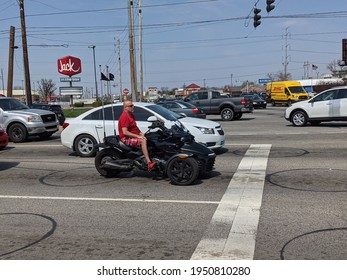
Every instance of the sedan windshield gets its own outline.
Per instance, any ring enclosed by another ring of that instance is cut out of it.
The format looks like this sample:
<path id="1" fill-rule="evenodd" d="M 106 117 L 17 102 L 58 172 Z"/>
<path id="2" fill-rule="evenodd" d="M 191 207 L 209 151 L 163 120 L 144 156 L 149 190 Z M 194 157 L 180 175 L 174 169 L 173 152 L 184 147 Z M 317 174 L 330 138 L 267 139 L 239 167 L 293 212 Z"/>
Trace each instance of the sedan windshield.
<path id="1" fill-rule="evenodd" d="M 166 119 L 171 121 L 175 121 L 180 118 L 183 118 L 183 116 L 175 113 L 175 112 L 169 110 L 161 106 L 157 105 L 151 105 L 147 107 L 147 108 L 155 112 L 160 115 Z"/>

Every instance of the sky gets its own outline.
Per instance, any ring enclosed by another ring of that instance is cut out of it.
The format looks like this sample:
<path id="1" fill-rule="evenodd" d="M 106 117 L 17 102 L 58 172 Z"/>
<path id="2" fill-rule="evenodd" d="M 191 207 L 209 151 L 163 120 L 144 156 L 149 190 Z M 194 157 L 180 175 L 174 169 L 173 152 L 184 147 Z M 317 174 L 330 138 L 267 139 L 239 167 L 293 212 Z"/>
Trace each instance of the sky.
<path id="1" fill-rule="evenodd" d="M 316 78 L 328 73 L 327 64 L 342 59 L 342 39 L 347 37 L 347 0 L 324 1 L 320 0 L 275 0 L 275 9 L 267 13 L 265 0 L 142 0 L 142 58 L 144 89 L 151 87 L 174 89 L 183 87 L 192 83 L 208 87 L 223 87 L 231 84 L 237 86 L 247 81 L 256 83 L 272 74 L 283 72 L 285 63 L 293 79 L 303 79 L 304 75 Z M 115 76 L 111 91 L 117 94 L 121 84 L 123 89 L 131 87 L 130 70 L 127 0 L 24 0 L 30 75 L 32 89 L 35 89 L 35 83 L 41 79 L 52 79 L 58 88 L 69 85 L 59 80 L 64 76 L 57 72 L 57 59 L 67 56 L 72 56 L 82 59 L 82 72 L 77 75 L 82 81 L 73 83 L 74 86 L 83 86 L 85 91 L 95 92 L 93 50 L 87 46 L 94 45 L 98 80 L 101 71 L 105 73 L 107 68 Z M 0 0 L 0 67 L 4 83 L 0 82 L 1 89 L 7 85 L 9 37 L 10 25 L 16 28 L 14 72 L 14 87 L 23 87 L 24 73 L 19 10 L 17 0 Z M 138 8 L 139 0 L 134 0 L 134 7 L 136 66 L 138 74 L 140 67 L 139 19 Z M 261 25 L 254 29 L 253 24 L 253 6 L 261 9 Z"/>

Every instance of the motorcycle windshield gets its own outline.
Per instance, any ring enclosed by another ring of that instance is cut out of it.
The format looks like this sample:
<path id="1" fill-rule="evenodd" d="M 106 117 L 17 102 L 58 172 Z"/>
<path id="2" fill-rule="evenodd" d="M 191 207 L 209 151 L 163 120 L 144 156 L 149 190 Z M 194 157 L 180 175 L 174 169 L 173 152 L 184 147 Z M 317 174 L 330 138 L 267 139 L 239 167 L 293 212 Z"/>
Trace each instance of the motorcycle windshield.
<path id="1" fill-rule="evenodd" d="M 167 128 L 173 128 L 177 130 L 178 131 L 188 132 L 187 128 L 177 119 L 182 118 L 182 116 L 159 105 L 154 105 L 156 104 L 148 106 L 148 108 L 163 117 L 166 121 L 165 123 Z M 169 122 L 169 126 L 168 124 Z"/>
<path id="2" fill-rule="evenodd" d="M 177 131 L 177 132 L 181 131 L 182 133 L 182 131 L 187 133 L 188 131 L 186 127 L 178 120 L 177 120 L 175 121 L 174 121 L 172 126 L 171 129 Z"/>

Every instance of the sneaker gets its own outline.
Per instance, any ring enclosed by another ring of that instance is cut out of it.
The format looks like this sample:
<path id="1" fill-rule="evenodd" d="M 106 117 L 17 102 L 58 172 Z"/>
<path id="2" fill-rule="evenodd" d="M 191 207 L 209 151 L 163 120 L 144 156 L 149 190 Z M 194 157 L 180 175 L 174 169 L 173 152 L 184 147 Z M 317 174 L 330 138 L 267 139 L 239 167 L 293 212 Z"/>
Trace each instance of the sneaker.
<path id="1" fill-rule="evenodd" d="M 149 162 L 148 165 L 148 172 L 152 172 L 151 171 L 154 166 L 155 168 L 156 162 Z"/>

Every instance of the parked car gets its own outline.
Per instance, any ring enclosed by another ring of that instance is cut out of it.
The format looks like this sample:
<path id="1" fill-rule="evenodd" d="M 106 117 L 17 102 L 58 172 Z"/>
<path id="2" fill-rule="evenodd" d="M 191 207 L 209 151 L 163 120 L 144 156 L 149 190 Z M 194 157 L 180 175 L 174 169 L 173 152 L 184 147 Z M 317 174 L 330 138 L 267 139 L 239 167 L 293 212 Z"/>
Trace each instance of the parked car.
<path id="1" fill-rule="evenodd" d="M 185 97 L 184 101 L 188 102 L 204 110 L 207 115 L 220 115 L 223 121 L 239 120 L 244 113 L 253 113 L 253 108 L 252 103 L 248 101 L 242 97 L 222 97 L 221 93 L 217 91 L 196 91 L 198 92 L 193 92 L 186 97 Z"/>
<path id="2" fill-rule="evenodd" d="M 182 101 L 178 100 L 174 100 L 170 101 L 166 100 L 167 101 L 162 101 L 155 103 L 166 108 L 178 114 L 183 114 L 184 116 L 191 117 L 201 118 L 205 119 L 206 115 L 203 111 L 203 110 L 187 102 Z"/>
<path id="3" fill-rule="evenodd" d="M 347 121 L 347 86 L 342 86 L 329 89 L 318 94 L 308 100 L 302 101 L 295 103 L 286 109 L 285 114 L 285 119 L 291 122 L 295 126 L 305 126 L 308 122 L 313 125 L 317 125 L 321 122 L 334 121 Z"/>
<path id="4" fill-rule="evenodd" d="M 64 113 L 60 105 L 56 104 L 40 103 L 34 102 L 31 107 L 32 108 L 36 109 L 49 110 L 55 113 L 59 121 L 59 124 L 62 125 L 64 124 L 65 118 Z"/>
<path id="5" fill-rule="evenodd" d="M 79 156 L 86 157 L 94 156 L 96 152 L 94 145 L 103 142 L 103 137 L 111 135 L 118 134 L 118 120 L 120 115 L 123 111 L 123 103 L 111 104 L 95 108 L 88 111 L 75 118 L 67 119 L 63 125 L 63 130 L 61 134 L 61 141 L 62 145 L 75 151 Z M 159 105 L 150 103 L 140 103 L 134 102 L 135 109 L 134 113 L 137 124 L 142 132 L 146 132 L 151 123 L 146 120 L 152 115 L 165 122 L 169 129 L 172 122 L 179 121 L 189 130 L 191 134 L 195 136 L 195 141 L 202 143 L 213 149 L 223 148 L 225 139 L 224 132 L 220 124 L 216 122 L 208 120 L 196 118 L 184 117 L 173 112 Z"/>
<path id="6" fill-rule="evenodd" d="M 253 108 L 263 108 L 265 109 L 267 105 L 267 102 L 256 93 L 241 93 L 240 96 L 246 98 L 246 99 L 251 101 L 253 105 Z"/>
<path id="7" fill-rule="evenodd" d="M 6 97 L 0 97 L 0 123 L 3 127 L 7 133 L 9 138 L 13 142 L 18 143 L 26 141 L 29 136 L 33 136 L 37 135 L 41 138 L 47 138 L 54 134 L 59 129 L 59 124 L 55 113 L 46 110 L 34 109 L 29 108 L 28 106 L 18 100 L 18 99 Z"/>
<path id="8" fill-rule="evenodd" d="M 5 130 L 0 126 L 0 150 L 5 148 L 8 144 L 8 136 Z"/>

